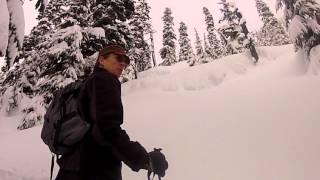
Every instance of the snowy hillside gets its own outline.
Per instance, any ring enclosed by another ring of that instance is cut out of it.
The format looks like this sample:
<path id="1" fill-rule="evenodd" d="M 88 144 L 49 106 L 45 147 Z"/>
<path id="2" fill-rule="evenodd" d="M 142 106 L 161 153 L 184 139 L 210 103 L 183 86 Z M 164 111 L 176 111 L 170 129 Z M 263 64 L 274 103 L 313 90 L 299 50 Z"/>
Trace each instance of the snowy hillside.
<path id="1" fill-rule="evenodd" d="M 305 74 L 307 70 L 307 66 L 302 62 L 296 59 L 296 55 L 293 53 L 287 53 L 293 51 L 293 47 L 290 45 L 287 46 L 277 47 L 266 47 L 257 50 L 261 58 L 256 68 L 252 64 L 252 62 L 249 58 L 250 55 L 246 53 L 228 56 L 221 59 L 217 60 L 212 63 L 199 65 L 200 66 L 189 67 L 187 63 L 182 62 L 172 67 L 165 67 L 161 66 L 145 72 L 141 75 L 139 80 L 126 83 L 123 88 L 124 94 L 131 93 L 134 91 L 158 90 L 159 91 L 189 91 L 209 89 L 210 88 L 215 87 L 226 81 L 238 80 L 239 78 L 252 79 L 266 78 L 277 79 L 284 77 L 296 76 Z"/>
<path id="2" fill-rule="evenodd" d="M 297 60 L 291 46 L 265 47 L 258 49 L 261 59 L 257 65 L 252 65 L 246 53 L 223 58 L 210 63 L 189 68 L 184 62 L 170 67 L 159 67 L 140 74 L 140 79 L 123 84 L 123 101 L 125 112 L 125 122 L 124 127 L 132 139 L 140 141 L 150 151 L 154 146 L 163 148 L 169 162 L 169 169 L 164 180 L 193 180 L 197 179 L 208 180 L 308 180 L 320 178 L 320 143 L 318 139 L 320 135 L 320 77 L 305 74 L 307 68 L 304 63 Z M 41 141 L 40 136 L 41 127 L 37 127 L 23 131 L 15 131 L 17 117 L 4 118 L 0 118 L 0 180 L 48 180 L 50 164 L 50 153 Z M 134 173 L 124 166 L 123 179 L 132 180 L 146 179 L 146 172 Z"/>

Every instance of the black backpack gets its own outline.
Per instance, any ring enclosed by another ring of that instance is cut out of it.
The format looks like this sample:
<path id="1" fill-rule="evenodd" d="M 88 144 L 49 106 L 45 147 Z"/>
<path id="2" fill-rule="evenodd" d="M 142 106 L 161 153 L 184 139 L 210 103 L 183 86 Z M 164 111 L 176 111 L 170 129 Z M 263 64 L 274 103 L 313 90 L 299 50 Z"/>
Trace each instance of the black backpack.
<path id="1" fill-rule="evenodd" d="M 62 89 L 58 90 L 53 94 L 53 98 L 44 116 L 44 122 L 41 134 L 41 137 L 44 142 L 49 148 L 51 152 L 57 155 L 63 155 L 73 150 L 74 146 L 82 140 L 89 129 L 90 125 L 84 120 L 79 111 L 79 107 L 80 103 L 79 98 L 81 88 L 85 82 L 84 80 L 79 80 L 68 85 Z"/>
<path id="2" fill-rule="evenodd" d="M 53 170 L 54 166 L 54 158 L 55 154 L 59 159 L 59 155 L 64 155 L 72 151 L 84 138 L 90 127 L 90 124 L 84 120 L 79 111 L 80 99 L 81 92 L 82 88 L 85 83 L 85 80 L 79 80 L 68 85 L 62 89 L 58 90 L 53 94 L 53 98 L 44 116 L 44 122 L 43 127 L 41 133 L 41 137 L 44 142 L 49 148 L 52 153 L 51 166 L 51 172 L 50 179 L 52 179 Z"/>

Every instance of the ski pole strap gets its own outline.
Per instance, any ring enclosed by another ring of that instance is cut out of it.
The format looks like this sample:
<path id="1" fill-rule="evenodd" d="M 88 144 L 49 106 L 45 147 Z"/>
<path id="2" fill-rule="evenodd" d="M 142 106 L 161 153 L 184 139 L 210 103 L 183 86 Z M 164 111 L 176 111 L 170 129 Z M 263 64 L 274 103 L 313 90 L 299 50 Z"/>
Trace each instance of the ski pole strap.
<path id="1" fill-rule="evenodd" d="M 54 165 L 54 154 L 52 154 L 51 163 L 51 167 L 50 180 L 52 180 L 53 173 Z"/>

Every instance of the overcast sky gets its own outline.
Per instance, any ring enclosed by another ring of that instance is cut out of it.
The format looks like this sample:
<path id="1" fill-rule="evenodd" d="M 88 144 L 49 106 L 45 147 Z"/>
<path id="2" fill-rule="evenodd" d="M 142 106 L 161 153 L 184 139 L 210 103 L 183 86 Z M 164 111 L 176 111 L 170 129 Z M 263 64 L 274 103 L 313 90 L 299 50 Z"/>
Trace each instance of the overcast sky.
<path id="1" fill-rule="evenodd" d="M 159 51 L 162 45 L 162 33 L 163 23 L 161 17 L 163 16 L 164 10 L 167 7 L 171 8 L 173 12 L 176 34 L 178 39 L 178 31 L 177 31 L 179 24 L 181 21 L 185 22 L 188 28 L 189 36 L 192 41 L 192 46 L 194 43 L 195 36 L 194 29 L 196 27 L 202 40 L 206 27 L 205 26 L 204 15 L 202 9 L 205 5 L 213 15 L 217 27 L 218 26 L 217 22 L 221 15 L 219 10 L 220 6 L 216 3 L 220 1 L 218 0 L 154 0 L 147 0 L 151 7 L 151 15 L 153 27 L 156 32 L 154 35 L 155 39 L 155 45 L 157 57 L 157 62 L 161 61 L 159 55 Z M 237 5 L 247 21 L 248 26 L 249 30 L 254 31 L 261 27 L 261 22 L 256 9 L 255 4 L 255 0 L 235 0 L 236 5 Z M 26 34 L 28 34 L 32 28 L 37 23 L 35 19 L 37 15 L 34 9 L 34 4 L 36 0 L 31 1 L 26 0 L 24 6 L 25 15 L 26 23 Z M 275 13 L 275 0 L 264 0 L 269 6 L 271 10 Z M 277 14 L 278 18 L 281 15 Z M 176 45 L 178 48 L 178 41 Z"/>

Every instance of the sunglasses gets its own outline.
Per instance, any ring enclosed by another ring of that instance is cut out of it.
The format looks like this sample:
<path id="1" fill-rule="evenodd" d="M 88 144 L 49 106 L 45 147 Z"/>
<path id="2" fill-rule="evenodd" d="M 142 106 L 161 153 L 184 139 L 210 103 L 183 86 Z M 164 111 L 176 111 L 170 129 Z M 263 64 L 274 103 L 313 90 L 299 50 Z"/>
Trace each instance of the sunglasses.
<path id="1" fill-rule="evenodd" d="M 129 60 L 128 56 L 124 55 L 116 55 L 116 60 L 120 63 L 126 63 L 128 66 L 130 63 L 130 58 Z"/>

